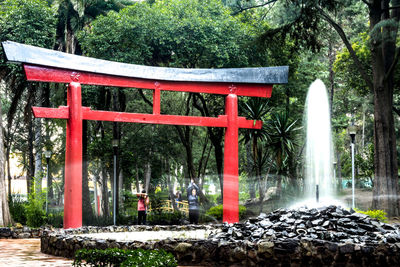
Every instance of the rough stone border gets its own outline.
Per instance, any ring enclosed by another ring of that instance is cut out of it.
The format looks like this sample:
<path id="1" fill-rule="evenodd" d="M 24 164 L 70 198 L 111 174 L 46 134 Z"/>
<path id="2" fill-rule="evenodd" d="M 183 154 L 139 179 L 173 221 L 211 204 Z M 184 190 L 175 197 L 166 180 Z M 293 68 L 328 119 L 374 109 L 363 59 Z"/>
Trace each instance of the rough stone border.
<path id="1" fill-rule="evenodd" d="M 372 245 L 368 244 L 363 245 L 348 243 L 337 243 L 315 239 L 305 238 L 298 240 L 293 239 L 277 240 L 263 240 L 257 243 L 246 241 L 230 242 L 207 239 L 197 240 L 193 239 L 180 240 L 174 239 L 167 239 L 159 241 L 122 241 L 95 239 L 87 237 L 76 236 L 76 234 L 111 232 L 177 230 L 181 231 L 201 229 L 211 230 L 222 227 L 219 225 L 206 225 L 198 226 L 191 225 L 187 226 L 135 226 L 85 227 L 71 230 L 43 231 L 41 238 L 41 251 L 52 255 L 73 258 L 75 251 L 82 248 L 91 249 L 119 248 L 124 249 L 134 249 L 138 248 L 149 249 L 163 249 L 173 254 L 181 265 L 232 266 L 400 266 L 400 243 Z"/>
<path id="2" fill-rule="evenodd" d="M 25 226 L 23 227 L 0 227 L 0 239 L 15 239 L 36 238 L 40 238 L 43 234 L 44 231 L 51 231 L 51 229 L 47 228 L 30 228 Z"/>

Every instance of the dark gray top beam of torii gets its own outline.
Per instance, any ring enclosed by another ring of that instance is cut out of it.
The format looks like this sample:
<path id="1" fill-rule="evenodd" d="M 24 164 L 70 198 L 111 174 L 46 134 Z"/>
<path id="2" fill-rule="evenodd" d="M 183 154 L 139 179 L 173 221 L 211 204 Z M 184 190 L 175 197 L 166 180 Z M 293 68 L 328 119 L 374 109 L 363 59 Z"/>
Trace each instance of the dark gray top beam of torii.
<path id="1" fill-rule="evenodd" d="M 10 41 L 6 41 L 2 43 L 5 54 L 7 60 L 12 62 L 78 71 L 100 74 L 134 78 L 167 81 L 204 82 L 221 83 L 241 83 L 264 84 L 278 84 L 287 83 L 288 79 L 288 66 L 249 68 L 232 68 L 210 69 L 190 69 L 148 66 L 130 64 L 104 60 L 70 54 L 48 49 L 18 43 Z"/>

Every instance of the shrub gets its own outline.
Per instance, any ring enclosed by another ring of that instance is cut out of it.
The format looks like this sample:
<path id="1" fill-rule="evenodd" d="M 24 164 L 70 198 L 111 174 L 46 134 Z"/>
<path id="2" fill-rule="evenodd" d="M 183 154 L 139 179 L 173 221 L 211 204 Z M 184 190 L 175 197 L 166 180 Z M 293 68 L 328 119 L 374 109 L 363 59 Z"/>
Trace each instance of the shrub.
<path id="1" fill-rule="evenodd" d="M 25 225 L 27 220 L 25 212 L 25 206 L 26 206 L 28 202 L 22 199 L 21 195 L 19 194 L 13 194 L 11 198 L 9 200 L 9 207 L 11 216 L 14 222 L 19 223 L 23 225 Z"/>
<path id="2" fill-rule="evenodd" d="M 53 212 L 48 214 L 47 217 L 47 224 L 52 225 L 54 227 L 58 228 L 62 228 L 63 226 L 63 215 L 64 215 L 63 211 L 59 211 L 57 212 Z"/>
<path id="3" fill-rule="evenodd" d="M 182 222 L 185 217 L 184 213 L 183 213 L 179 211 L 176 211 L 172 212 L 159 212 L 155 213 L 153 212 L 149 214 L 148 213 L 147 220 L 148 222 L 153 225 L 177 225 L 182 224 Z"/>
<path id="4" fill-rule="evenodd" d="M 113 217 L 108 215 L 102 215 L 100 216 L 94 215 L 90 216 L 87 216 L 85 223 L 86 225 L 95 226 L 105 226 L 112 225 L 113 223 Z"/>
<path id="5" fill-rule="evenodd" d="M 218 205 L 211 208 L 206 212 L 206 216 L 209 216 L 214 218 L 218 220 L 222 220 L 223 218 L 223 205 Z M 239 205 L 239 219 L 243 219 L 246 213 L 246 207 Z"/>
<path id="6" fill-rule="evenodd" d="M 382 222 L 387 222 L 387 216 L 386 218 L 387 213 L 385 211 L 381 210 L 370 210 L 364 211 L 357 209 L 355 209 L 356 212 L 368 215 L 369 216 L 372 218 L 376 219 Z"/>
<path id="7" fill-rule="evenodd" d="M 25 210 L 27 219 L 26 224 L 31 227 L 39 227 L 45 224 L 46 222 L 46 213 L 44 209 L 45 197 L 45 193 L 42 192 L 38 193 L 35 192 L 34 186 L 32 186 L 31 192 L 28 196 L 28 203 L 29 204 L 25 205 Z"/>
<path id="8" fill-rule="evenodd" d="M 173 255 L 163 250 L 145 250 L 141 249 L 131 250 L 125 250 L 113 248 L 103 250 L 95 249 L 88 250 L 86 249 L 78 250 L 75 254 L 75 258 L 72 266 L 121 266 L 128 267 L 132 266 L 139 267 L 173 267 L 177 266 L 177 262 Z"/>

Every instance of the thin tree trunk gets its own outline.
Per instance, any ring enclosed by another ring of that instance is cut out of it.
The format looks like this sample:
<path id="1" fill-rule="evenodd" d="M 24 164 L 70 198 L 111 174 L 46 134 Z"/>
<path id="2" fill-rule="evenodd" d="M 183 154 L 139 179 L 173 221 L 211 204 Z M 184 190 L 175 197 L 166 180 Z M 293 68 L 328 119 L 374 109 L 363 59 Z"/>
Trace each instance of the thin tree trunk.
<path id="1" fill-rule="evenodd" d="M 121 209 L 123 209 L 123 196 L 122 192 L 124 183 L 123 182 L 124 178 L 123 173 L 124 172 L 120 171 L 118 177 L 118 202 Z"/>
<path id="2" fill-rule="evenodd" d="M 33 177 L 34 177 L 34 157 L 33 150 L 34 138 L 32 114 L 31 110 L 32 104 L 34 97 L 32 85 L 30 82 L 28 85 L 28 96 L 27 103 L 25 107 L 24 115 L 26 124 L 28 129 L 28 164 L 26 181 L 27 183 L 27 191 L 29 195 L 31 193 Z"/>
<path id="3" fill-rule="evenodd" d="M 136 180 L 135 178 L 136 186 L 136 192 L 139 193 L 140 191 L 139 176 L 139 170 L 137 160 L 135 164 L 136 168 Z"/>
<path id="4" fill-rule="evenodd" d="M 169 194 L 174 211 L 176 211 L 178 210 L 177 206 L 175 202 L 175 196 L 173 191 L 173 187 L 171 182 L 170 167 L 168 156 L 165 160 L 165 170 L 167 179 L 167 183 L 169 192 Z"/>
<path id="5" fill-rule="evenodd" d="M 101 159 L 100 165 L 101 163 L 101 167 L 100 167 L 102 175 L 102 205 L 103 215 L 108 216 L 109 216 L 109 205 L 108 186 L 108 177 L 106 169 L 105 169 L 103 161 Z"/>
<path id="6" fill-rule="evenodd" d="M 7 199 L 7 194 L 5 182 L 5 175 L 4 171 L 5 161 L 4 141 L 3 128 L 2 115 L 2 111 L 1 100 L 0 103 L 0 227 L 5 227 L 11 224 L 12 222 L 11 215 L 10 217 L 9 207 Z"/>
<path id="7" fill-rule="evenodd" d="M 116 173 L 115 172 L 116 177 L 114 178 L 113 176 L 113 182 L 115 178 L 115 181 L 116 185 L 113 185 L 113 193 L 115 194 L 116 206 L 116 215 L 118 216 L 119 212 L 119 208 L 120 192 L 119 190 L 121 186 L 119 182 L 119 174 L 120 170 L 119 165 L 119 155 L 120 133 L 120 128 L 118 122 L 113 122 L 113 140 L 117 140 L 117 144 L 113 144 L 113 151 L 115 159 L 115 164 L 114 168 Z M 120 107 L 118 89 L 114 89 L 112 92 L 112 107 L 113 111 L 117 112 L 120 111 Z M 114 192 L 114 187 L 116 190 L 116 192 Z"/>
<path id="8" fill-rule="evenodd" d="M 333 66 L 336 58 L 336 54 L 332 46 L 332 44 L 330 41 L 329 43 L 328 57 L 329 59 L 329 73 L 330 91 L 330 114 L 332 114 L 333 107 L 334 93 L 334 75 Z"/>
<path id="9" fill-rule="evenodd" d="M 85 119 L 82 123 L 82 178 L 82 201 L 83 221 L 86 225 L 91 218 L 93 214 L 93 211 L 91 203 L 89 186 L 88 171 L 88 150 L 87 152 L 88 144 L 88 124 L 86 120 Z"/>
<path id="10" fill-rule="evenodd" d="M 255 180 L 253 176 L 252 178 L 252 171 L 253 167 L 251 163 L 252 158 L 251 155 L 251 146 L 249 142 L 248 141 L 245 145 L 246 151 L 246 171 L 248 176 L 247 179 L 247 183 L 249 191 L 250 199 L 255 199 L 256 197 L 255 184 Z"/>
<path id="11" fill-rule="evenodd" d="M 7 170 L 8 184 L 8 197 L 10 200 L 12 196 L 11 185 L 12 179 L 10 171 L 10 164 L 9 149 L 6 149 L 6 158 L 5 156 L 7 166 Z"/>
<path id="12" fill-rule="evenodd" d="M 43 148 L 42 141 L 42 120 L 41 118 L 38 118 L 34 119 L 34 148 L 36 153 L 35 156 L 35 167 L 34 171 L 35 187 L 35 191 L 37 195 L 41 194 L 42 190 L 42 180 L 43 176 L 42 159 L 42 146 Z M 40 83 L 36 88 L 36 99 L 35 103 L 40 106 L 42 106 L 42 87 Z"/>
<path id="13" fill-rule="evenodd" d="M 151 168 L 151 164 L 148 160 L 145 164 L 145 188 L 144 188 L 148 194 L 149 190 L 149 188 L 151 176 L 151 172 L 152 172 Z M 150 157 L 151 159 L 151 156 Z"/>
<path id="14" fill-rule="evenodd" d="M 341 191 L 343 189 L 342 184 L 341 162 L 341 152 L 338 152 L 337 155 L 337 161 L 336 168 L 337 166 L 336 174 L 338 181 L 338 190 Z"/>

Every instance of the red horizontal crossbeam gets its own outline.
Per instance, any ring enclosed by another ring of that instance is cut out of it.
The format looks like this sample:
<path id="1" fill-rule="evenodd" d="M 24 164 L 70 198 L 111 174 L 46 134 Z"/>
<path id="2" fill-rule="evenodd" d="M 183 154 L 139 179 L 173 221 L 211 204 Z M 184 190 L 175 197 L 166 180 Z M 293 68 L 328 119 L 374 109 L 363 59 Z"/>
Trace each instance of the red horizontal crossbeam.
<path id="1" fill-rule="evenodd" d="M 36 107 L 32 107 L 32 110 L 35 118 L 45 118 L 64 119 L 68 119 L 69 117 L 69 107 L 67 106 L 61 106 L 58 108 L 54 108 Z"/>
<path id="2" fill-rule="evenodd" d="M 92 110 L 88 107 L 82 107 L 82 119 L 87 120 L 95 120 L 119 122 L 125 122 L 138 123 L 153 124 L 176 125 L 196 126 L 215 127 L 227 127 L 228 124 L 226 115 L 221 115 L 217 117 L 182 116 L 176 115 L 148 114 L 134 113 L 103 111 L 98 111 Z M 35 118 L 45 118 L 68 119 L 69 115 L 68 107 L 62 106 L 63 107 L 55 108 L 33 107 L 32 108 Z M 260 129 L 262 125 L 261 121 L 248 120 L 244 117 L 238 117 L 238 124 L 239 128 Z"/>
<path id="3" fill-rule="evenodd" d="M 200 93 L 219 94 L 226 95 L 233 93 L 239 96 L 260 97 L 271 97 L 272 89 L 272 85 L 270 84 L 225 83 L 213 82 L 190 82 L 168 81 L 160 81 L 156 80 L 135 78 L 115 76 L 95 73 L 84 72 L 80 72 L 64 69 L 25 64 L 24 67 L 25 73 L 28 81 L 54 82 L 67 83 L 74 81 L 83 84 L 135 88 L 152 89 L 157 88 L 161 90 L 170 91 L 195 92 Z"/>

